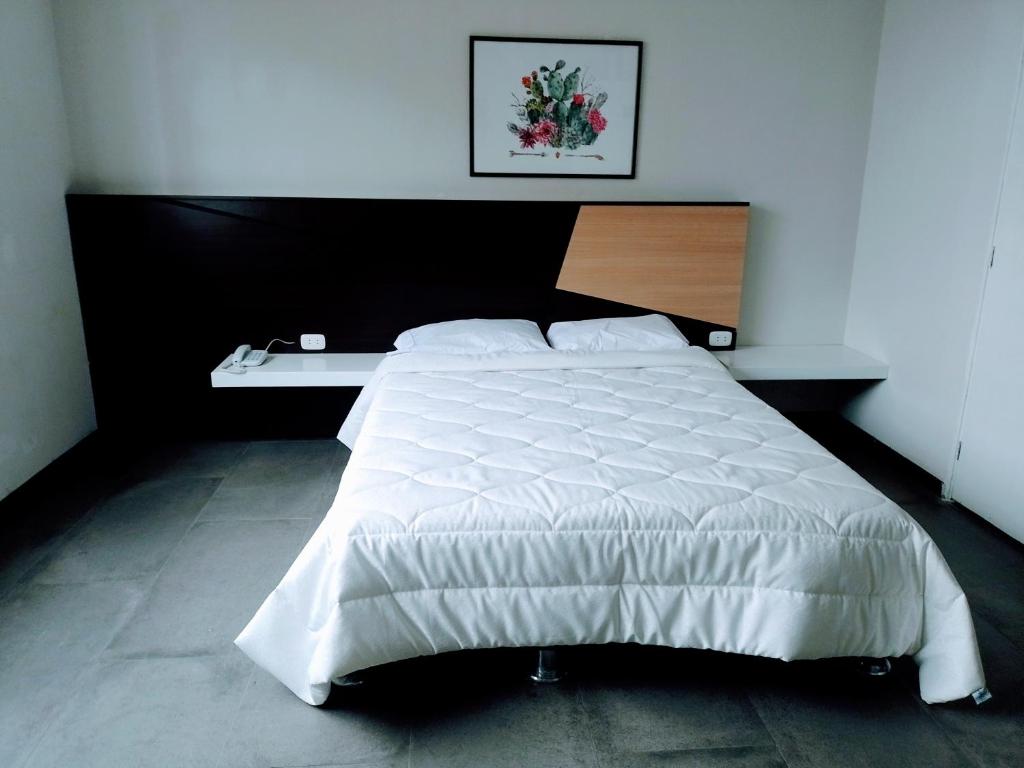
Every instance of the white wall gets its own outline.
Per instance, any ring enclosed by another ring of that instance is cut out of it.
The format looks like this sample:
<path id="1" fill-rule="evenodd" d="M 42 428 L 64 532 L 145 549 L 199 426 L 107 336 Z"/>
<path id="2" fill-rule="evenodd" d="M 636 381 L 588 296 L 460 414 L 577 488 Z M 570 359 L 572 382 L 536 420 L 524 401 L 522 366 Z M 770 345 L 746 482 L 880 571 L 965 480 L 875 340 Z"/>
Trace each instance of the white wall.
<path id="1" fill-rule="evenodd" d="M 1024 29 L 1024 2 L 1009 0 L 964 3 L 960 0 L 889 0 L 886 6 L 845 341 L 890 363 L 890 378 L 854 402 L 846 413 L 850 419 L 936 476 L 947 479 L 953 458 L 968 369 L 968 359 L 983 278 L 986 270 L 1020 64 Z"/>
<path id="2" fill-rule="evenodd" d="M 58 73 L 51 8 L 47 0 L 5 0 L 0 5 L 0 499 L 96 427 L 63 197 L 70 170 L 69 147 Z"/>
<path id="3" fill-rule="evenodd" d="M 672 2 L 661 0 L 430 0 L 302 0 L 56 0 L 55 10 L 77 190 L 135 193 L 321 196 L 663 200 L 748 200 L 754 203 L 740 337 L 747 343 L 840 343 L 843 336 L 882 13 L 880 0 L 695 0 Z M 630 181 L 470 179 L 468 172 L 468 35 L 473 34 L 634 38 L 645 42 L 637 180 Z"/>

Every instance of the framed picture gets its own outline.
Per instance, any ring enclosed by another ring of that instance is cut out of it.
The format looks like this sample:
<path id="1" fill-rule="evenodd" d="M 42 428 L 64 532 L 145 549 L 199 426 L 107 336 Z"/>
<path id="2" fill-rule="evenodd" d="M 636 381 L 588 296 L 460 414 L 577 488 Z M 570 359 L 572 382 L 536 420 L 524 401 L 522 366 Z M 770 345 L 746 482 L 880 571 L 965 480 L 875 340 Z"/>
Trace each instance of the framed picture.
<path id="1" fill-rule="evenodd" d="M 472 36 L 470 40 L 470 176 L 635 178 L 642 43 L 637 41 L 593 41 L 569 39 Z"/>

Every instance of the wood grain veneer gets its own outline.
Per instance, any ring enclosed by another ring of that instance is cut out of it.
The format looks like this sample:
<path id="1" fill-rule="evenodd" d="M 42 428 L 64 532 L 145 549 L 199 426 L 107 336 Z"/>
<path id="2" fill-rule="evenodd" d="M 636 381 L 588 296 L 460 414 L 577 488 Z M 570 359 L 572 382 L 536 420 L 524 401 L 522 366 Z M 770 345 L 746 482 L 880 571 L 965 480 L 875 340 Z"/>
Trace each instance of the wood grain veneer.
<path id="1" fill-rule="evenodd" d="M 557 284 L 558 289 L 732 327 L 738 326 L 749 208 L 744 205 L 584 205 L 580 208 Z"/>

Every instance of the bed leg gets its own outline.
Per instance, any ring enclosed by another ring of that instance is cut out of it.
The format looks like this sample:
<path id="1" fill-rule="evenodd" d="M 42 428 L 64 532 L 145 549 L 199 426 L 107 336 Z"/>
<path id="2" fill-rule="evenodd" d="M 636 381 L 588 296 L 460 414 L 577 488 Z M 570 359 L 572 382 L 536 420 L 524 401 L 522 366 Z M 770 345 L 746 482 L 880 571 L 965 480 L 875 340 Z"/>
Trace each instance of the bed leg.
<path id="1" fill-rule="evenodd" d="M 539 649 L 538 654 L 537 665 L 535 670 L 530 676 L 533 681 L 539 683 L 554 683 L 559 681 L 563 676 L 558 664 L 558 653 L 552 649 Z"/>
<path id="2" fill-rule="evenodd" d="M 339 687 L 345 687 L 349 688 L 365 685 L 365 680 L 359 672 L 332 679 L 332 683 Z"/>
<path id="3" fill-rule="evenodd" d="M 882 677 L 888 675 L 892 669 L 891 661 L 887 658 L 870 658 L 866 657 L 858 660 L 858 667 L 862 674 L 871 677 Z"/>

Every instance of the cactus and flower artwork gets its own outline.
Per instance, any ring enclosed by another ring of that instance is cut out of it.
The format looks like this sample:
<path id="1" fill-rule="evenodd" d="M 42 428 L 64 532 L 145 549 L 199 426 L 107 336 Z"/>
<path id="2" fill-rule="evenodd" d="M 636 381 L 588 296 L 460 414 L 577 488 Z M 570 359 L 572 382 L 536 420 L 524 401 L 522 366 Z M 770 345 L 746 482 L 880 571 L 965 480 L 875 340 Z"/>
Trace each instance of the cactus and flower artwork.
<path id="1" fill-rule="evenodd" d="M 521 82 L 526 91 L 524 96 L 515 97 L 512 104 L 519 122 L 507 122 L 507 129 L 515 136 L 523 150 L 531 150 L 541 146 L 556 150 L 572 151 L 594 144 L 607 126 L 607 120 L 600 111 L 608 98 L 606 91 L 591 95 L 588 91 L 585 75 L 579 67 L 565 73 L 566 61 L 560 58 L 552 68 L 543 65 L 521 78 Z M 604 158 L 599 154 L 586 155 L 601 162 Z"/>
<path id="2" fill-rule="evenodd" d="M 641 42 L 472 37 L 471 42 L 471 176 L 566 176 L 634 178 L 641 53 Z"/>

